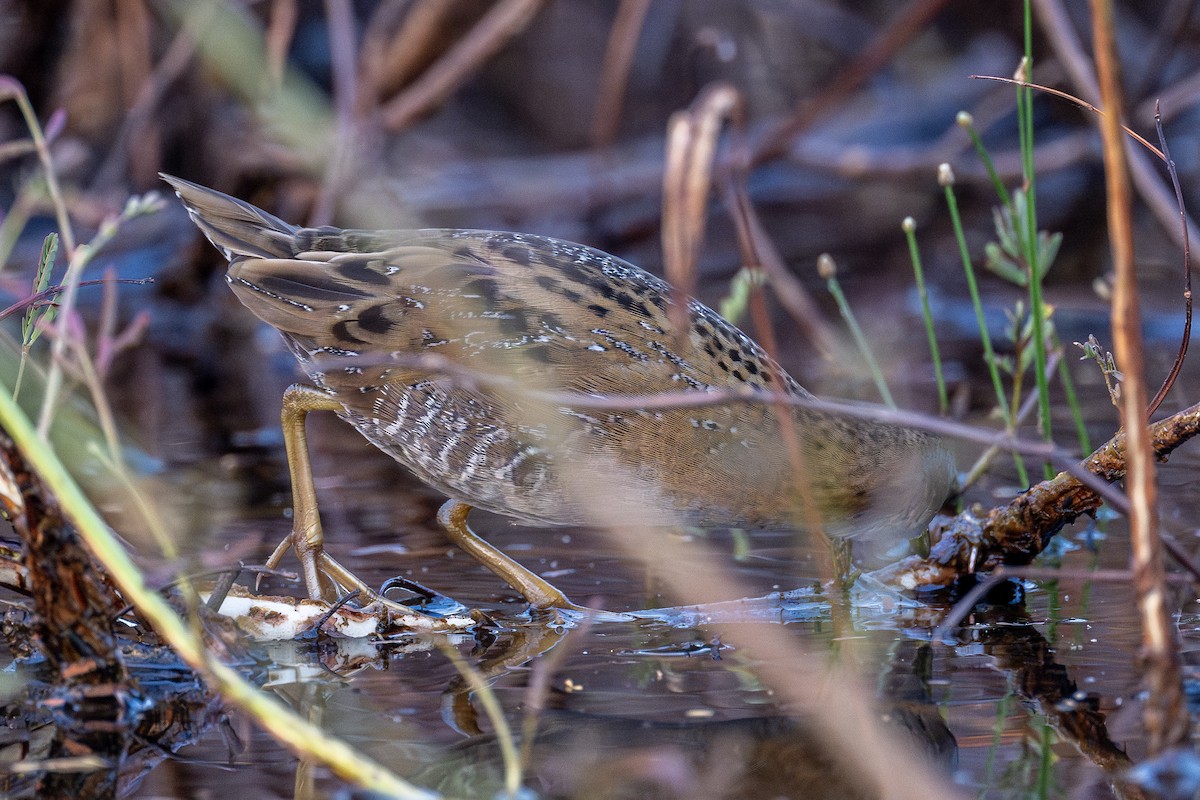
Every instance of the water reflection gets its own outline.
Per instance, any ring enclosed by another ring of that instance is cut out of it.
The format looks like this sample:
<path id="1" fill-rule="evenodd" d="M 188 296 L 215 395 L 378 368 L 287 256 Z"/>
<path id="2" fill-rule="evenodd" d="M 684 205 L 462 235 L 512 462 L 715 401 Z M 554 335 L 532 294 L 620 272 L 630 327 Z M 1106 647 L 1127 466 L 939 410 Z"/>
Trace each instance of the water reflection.
<path id="1" fill-rule="evenodd" d="M 524 785 L 541 797 L 584 798 L 623 797 L 827 797 L 868 798 L 878 795 L 861 776 L 845 768 L 844 757 L 818 722 L 782 713 L 744 662 L 687 648 L 689 631 L 644 630 L 634 636 L 613 626 L 611 630 L 529 628 L 504 637 L 471 661 L 482 677 L 494 684 L 515 727 L 533 705 L 536 733 L 529 744 Z M 497 797 L 504 787 L 503 750 L 464 677 L 451 678 L 440 699 L 446 724 L 465 737 L 449 747 L 434 747 L 412 740 L 412 720 L 386 707 L 371 709 L 357 703 L 347 716 L 347 686 L 327 673 L 318 681 L 272 687 L 313 720 L 342 731 L 366 753 L 419 784 L 455 797 Z M 944 772 L 955 765 L 957 745 L 930 695 L 931 645 L 908 639 L 897 648 L 877 700 L 877 717 Z M 547 682 L 545 696 L 535 696 L 539 658 L 550 660 L 555 647 L 575 652 Z M 302 764 L 298 770 L 297 796 L 315 796 L 313 765 Z M 396 673 L 412 668 L 405 653 L 393 651 L 374 669 Z M 635 649 L 620 645 L 656 639 L 665 634 L 685 643 L 673 652 L 664 647 Z M 603 645 L 603 664 L 596 664 L 596 645 Z"/>
<path id="2" fill-rule="evenodd" d="M 529 742 L 525 785 L 544 797 L 872 797 L 871 783 L 843 763 L 843 747 L 813 715 L 789 702 L 762 676 L 792 668 L 751 645 L 758 634 L 782 637 L 827 660 L 827 673 L 874 675 L 873 717 L 921 752 L 941 772 L 973 786 L 1027 785 L 1028 773 L 1051 752 L 1073 783 L 1112 793 L 1118 771 L 1130 761 L 1120 740 L 1108 732 L 1106 714 L 1138 683 L 1128 655 L 1137 649 L 1137 633 L 1128 616 L 1132 603 L 1122 589 L 1092 592 L 1086 583 L 1046 583 L 978 608 L 952 643 L 927 641 L 944 605 L 853 612 L 810 588 L 743 601 L 651 614 L 635 622 L 552 627 L 513 615 L 518 605 L 492 601 L 500 625 L 478 636 L 403 639 L 382 644 L 324 638 L 254 651 L 261 685 L 398 773 L 452 796 L 492 796 L 503 787 L 505 770 L 494 724 L 482 710 L 479 683 L 493 691 L 518 742 Z M 14 797 L 52 790 L 81 798 L 150 793 L 185 796 L 199 785 L 239 785 L 247 769 L 260 772 L 261 796 L 326 796 L 340 789 L 322 768 L 294 762 L 275 745 L 203 696 L 176 665 L 146 665 L 132 651 L 129 660 L 143 690 L 154 685 L 154 712 L 134 729 L 88 729 L 88 707 L 59 704 L 57 717 L 35 683 L 10 710 L 9 755 L 31 759 L 62 752 L 98 755 L 107 765 L 96 772 L 9 776 L 3 788 Z M 526 558 L 562 570 L 570 591 L 583 597 L 600 587 L 632 608 L 656 599 L 655 582 L 605 548 L 604 538 L 574 531 L 568 547 L 510 528 L 497 534 L 506 545 L 525 543 Z M 803 572 L 810 560 L 781 541 L 767 539 L 732 568 L 751 586 L 764 589 Z M 458 583 L 469 600 L 495 590 L 493 578 L 458 559 L 410 555 Z M 1096 563 L 1096 553 L 1076 544 L 1051 554 L 1069 565 Z M 471 666 L 474 684 L 455 665 L 456 658 Z M 536 722 L 528 739 L 520 734 L 527 715 Z M 1086 544 L 1099 538 L 1083 532 L 1073 539 Z M 1137 797 L 1135 788 L 1121 787 L 1122 796 Z M 37 744 L 57 740 L 59 751 Z"/>

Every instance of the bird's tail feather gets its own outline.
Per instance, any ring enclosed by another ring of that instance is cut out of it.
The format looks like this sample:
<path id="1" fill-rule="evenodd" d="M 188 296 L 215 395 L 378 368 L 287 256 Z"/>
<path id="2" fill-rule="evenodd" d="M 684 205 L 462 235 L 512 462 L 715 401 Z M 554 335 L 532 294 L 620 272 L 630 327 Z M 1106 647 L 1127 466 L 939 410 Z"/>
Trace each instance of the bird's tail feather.
<path id="1" fill-rule="evenodd" d="M 283 221 L 251 204 L 204 186 L 160 172 L 161 177 L 172 186 L 186 207 L 190 216 L 209 240 L 232 261 L 239 257 L 262 258 L 285 258 L 295 255 L 295 234 L 298 228 Z"/>

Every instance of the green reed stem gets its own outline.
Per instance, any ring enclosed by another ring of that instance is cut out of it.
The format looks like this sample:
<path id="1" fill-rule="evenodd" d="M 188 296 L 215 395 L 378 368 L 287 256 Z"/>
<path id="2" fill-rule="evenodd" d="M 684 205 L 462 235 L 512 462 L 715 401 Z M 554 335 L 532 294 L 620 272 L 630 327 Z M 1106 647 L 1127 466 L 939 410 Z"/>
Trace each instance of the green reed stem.
<path id="1" fill-rule="evenodd" d="M 973 117 L 969 112 L 961 111 L 956 116 L 957 124 L 966 131 L 989 177 L 998 196 L 1006 208 L 1013 209 L 1011 196 L 995 168 L 994 164 L 973 123 Z"/>
<path id="2" fill-rule="evenodd" d="M 1027 206 L 1026 222 L 1023 240 L 1025 261 L 1029 271 L 1029 299 L 1033 325 L 1033 338 L 1039 414 L 1039 428 L 1046 442 L 1052 441 L 1052 431 L 1048 376 L 1046 368 L 1047 359 L 1042 290 L 1042 273 L 1039 249 L 1035 191 L 1033 98 L 1032 89 L 1026 85 L 1017 88 L 1018 120 Z M 1024 0 L 1024 37 L 1025 53 L 1018 76 L 1025 81 L 1032 80 L 1033 61 L 1032 54 L 1032 14 L 1030 0 Z M 1054 469 L 1047 461 L 1042 468 L 1047 479 L 1053 477 Z"/>
<path id="3" fill-rule="evenodd" d="M 1053 748 L 1054 736 L 1052 727 L 1044 717 L 1039 723 L 1040 727 L 1039 756 L 1036 793 L 1037 800 L 1050 800 L 1053 792 L 1053 765 L 1055 761 Z"/>
<path id="4" fill-rule="evenodd" d="M 945 415 L 949 409 L 948 393 L 944 378 L 943 369 L 924 277 L 922 262 L 915 236 L 916 221 L 911 217 L 906 217 L 901 224 L 907 240 L 914 273 L 914 277 L 921 304 L 923 320 L 926 332 L 937 385 L 939 401 L 939 411 Z"/>
<path id="5" fill-rule="evenodd" d="M 57 403 L 62 380 L 62 361 L 67 335 L 65 321 L 73 307 L 81 270 L 87 259 L 78 259 L 75 238 L 46 137 L 24 87 L 14 79 L 0 75 L 0 99 L 7 97 L 17 104 L 43 168 L 47 190 L 54 208 L 69 265 L 63 282 L 66 288 L 59 299 L 63 316 L 57 336 L 52 344 L 52 355 L 46 387 L 46 394 L 39 423 L 39 433 L 46 438 L 54 408 Z"/>
<path id="6" fill-rule="evenodd" d="M 1015 420 L 1011 412 L 1000 375 L 994 350 L 987 326 L 980 295 L 953 187 L 954 177 L 949 164 L 942 164 L 939 168 L 939 182 L 943 187 L 973 306 L 984 352 L 984 359 L 990 375 L 999 408 L 1009 430 L 1015 429 Z M 1024 485 L 1029 485 L 1029 478 L 1022 459 L 1018 453 L 1012 453 L 1020 482 Z"/>
<path id="7" fill-rule="evenodd" d="M 897 408 L 882 371 L 852 311 L 836 277 L 836 267 L 832 258 L 827 254 L 822 254 L 818 259 L 818 273 L 826 279 L 828 290 L 837 303 L 839 310 L 851 333 L 857 347 L 865 360 L 874 382 L 885 404 L 892 409 Z"/>
<path id="8" fill-rule="evenodd" d="M 14 101 L 18 107 L 44 171 L 46 186 L 55 211 L 58 224 L 68 256 L 73 253 L 75 246 L 75 238 L 52 159 L 48 142 L 23 85 L 9 76 L 0 75 L 0 101 L 6 98 Z"/>
<path id="9" fill-rule="evenodd" d="M 1012 700 L 1012 692 L 1011 687 L 999 700 L 995 706 L 994 722 L 992 728 L 992 740 L 987 750 L 987 755 L 984 764 L 982 786 L 977 796 L 981 800 L 986 796 L 995 782 L 995 775 L 996 757 L 1002 745 L 1010 704 Z"/>

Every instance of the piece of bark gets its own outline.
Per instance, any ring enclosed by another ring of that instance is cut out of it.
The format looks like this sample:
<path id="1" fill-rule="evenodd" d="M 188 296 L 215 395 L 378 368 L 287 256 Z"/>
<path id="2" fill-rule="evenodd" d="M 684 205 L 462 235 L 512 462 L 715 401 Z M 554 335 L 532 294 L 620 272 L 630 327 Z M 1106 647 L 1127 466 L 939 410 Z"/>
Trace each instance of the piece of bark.
<path id="1" fill-rule="evenodd" d="M 68 683 L 95 685 L 123 684 L 127 678 L 114 629 L 114 621 L 125 606 L 64 517 L 56 501 L 36 475 L 32 473 L 11 440 L 0 433 L 0 476 L 5 484 L 0 499 L 23 546 L 28 591 L 34 601 L 35 617 L 34 629 L 42 653 Z"/>
<path id="2" fill-rule="evenodd" d="M 933 588 L 948 585 L 961 577 L 991 570 L 1000 564 L 1026 565 L 1042 551 L 1057 532 L 1083 514 L 1096 511 L 1103 499 L 1072 472 L 1064 471 L 1014 498 L 1007 506 L 993 509 L 980 519 L 970 511 L 935 522 L 936 542 L 927 557 L 911 556 L 872 574 L 880 580 L 903 589 Z M 1200 403 L 1150 425 L 1151 442 L 1156 456 L 1163 461 L 1177 447 L 1200 432 Z M 1081 463 L 1080 468 L 1109 483 L 1122 479 L 1125 474 L 1125 436 L 1122 430 Z"/>

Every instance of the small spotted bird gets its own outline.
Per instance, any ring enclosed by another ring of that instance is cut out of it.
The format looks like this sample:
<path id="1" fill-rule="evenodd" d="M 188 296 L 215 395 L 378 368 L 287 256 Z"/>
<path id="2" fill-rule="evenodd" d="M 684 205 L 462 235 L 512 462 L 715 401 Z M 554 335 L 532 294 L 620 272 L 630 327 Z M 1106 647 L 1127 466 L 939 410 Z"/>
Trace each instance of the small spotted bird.
<path id="1" fill-rule="evenodd" d="M 668 317 L 677 298 L 666 283 L 629 263 L 587 246 L 526 234 L 451 229 L 372 231 L 296 227 L 242 200 L 166 175 L 202 232 L 229 260 L 227 281 L 245 307 L 281 333 L 315 387 L 293 387 L 285 399 L 284 426 L 297 503 L 295 545 L 314 596 L 331 594 L 325 577 L 345 588 L 355 581 L 325 554 L 304 450 L 303 419 L 308 410 L 331 410 L 426 483 L 466 506 L 486 509 L 534 526 L 605 524 L 605 511 L 640 509 L 647 523 L 764 529 L 821 529 L 832 537 L 899 540 L 915 534 L 945 498 L 954 477 L 951 456 L 938 439 L 914 430 L 768 402 L 731 401 L 709 406 L 646 402 L 647 396 L 694 396 L 748 387 L 793 398 L 812 398 L 751 339 L 702 303 L 687 299 L 687 331 L 673 331 Z"/>

